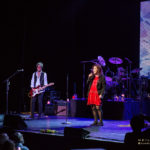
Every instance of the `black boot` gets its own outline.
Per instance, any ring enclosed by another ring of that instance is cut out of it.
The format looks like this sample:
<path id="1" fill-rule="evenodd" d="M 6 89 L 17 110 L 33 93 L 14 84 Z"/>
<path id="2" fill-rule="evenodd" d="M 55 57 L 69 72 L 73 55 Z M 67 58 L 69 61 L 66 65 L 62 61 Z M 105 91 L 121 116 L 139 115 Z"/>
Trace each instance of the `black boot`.
<path id="1" fill-rule="evenodd" d="M 95 126 L 99 124 L 97 123 L 99 122 L 95 121 L 91 124 L 91 126 Z"/>
<path id="2" fill-rule="evenodd" d="M 92 111 L 94 119 L 94 122 L 90 125 L 92 126 L 97 125 L 98 121 L 97 120 L 97 116 L 96 109 L 93 109 Z"/>
<path id="3" fill-rule="evenodd" d="M 100 122 L 99 121 L 97 125 L 100 126 L 104 126 L 102 119 Z"/>
<path id="4" fill-rule="evenodd" d="M 99 126 L 103 126 L 104 124 L 103 125 L 102 115 L 102 111 L 99 109 L 97 109 L 97 111 L 99 118 L 100 122 L 98 124 Z"/>

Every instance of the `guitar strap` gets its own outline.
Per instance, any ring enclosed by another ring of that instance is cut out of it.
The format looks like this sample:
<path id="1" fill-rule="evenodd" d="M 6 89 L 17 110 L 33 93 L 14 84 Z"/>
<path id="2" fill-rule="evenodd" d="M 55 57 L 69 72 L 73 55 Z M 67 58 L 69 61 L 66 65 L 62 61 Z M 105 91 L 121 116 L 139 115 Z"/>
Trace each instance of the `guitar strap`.
<path id="1" fill-rule="evenodd" d="M 40 78 L 40 82 L 41 86 L 44 86 L 44 72 L 42 72 Z"/>

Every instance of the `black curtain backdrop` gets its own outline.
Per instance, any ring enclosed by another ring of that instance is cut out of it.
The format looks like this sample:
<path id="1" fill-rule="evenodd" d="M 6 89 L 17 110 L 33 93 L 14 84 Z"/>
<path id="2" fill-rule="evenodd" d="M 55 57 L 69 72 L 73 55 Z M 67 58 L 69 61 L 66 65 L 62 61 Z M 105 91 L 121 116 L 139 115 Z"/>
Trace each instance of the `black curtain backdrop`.
<path id="1" fill-rule="evenodd" d="M 4 18 L 8 17 L 8 24 L 4 24 L 3 33 L 2 31 L 3 40 L 2 44 L 4 47 L 1 51 L 0 59 L 1 61 L 1 71 L 0 80 L 1 84 L 0 101 L 0 112 L 5 112 L 5 84 L 1 82 L 18 69 L 24 68 L 24 73 L 20 73 L 11 80 L 10 88 L 9 103 L 10 110 L 19 112 L 24 110 L 24 106 L 29 104 L 29 99 L 27 96 L 30 86 L 31 75 L 35 71 L 36 67 L 35 66 L 38 61 L 42 61 L 44 64 L 44 69 L 47 73 L 49 82 L 54 81 L 56 90 L 60 91 L 63 99 L 66 99 L 66 78 L 69 73 L 69 96 L 73 96 L 73 86 L 76 82 L 78 97 L 82 97 L 82 65 L 79 61 L 95 59 L 100 55 L 104 57 L 108 66 L 114 71 L 116 67 L 108 62 L 109 57 L 121 57 L 124 61 L 123 66 L 127 66 L 127 61 L 123 58 L 128 57 L 132 62 L 132 68 L 138 67 L 139 55 L 139 35 L 140 3 L 136 1 L 120 1 L 102 0 L 98 1 L 80 0 L 66 0 L 68 1 L 58 0 L 52 1 L 48 0 L 37 2 L 19 0 L 21 1 L 9 1 L 8 6 L 8 16 L 4 13 Z M 86 78 L 90 70 L 91 64 L 86 64 Z"/>

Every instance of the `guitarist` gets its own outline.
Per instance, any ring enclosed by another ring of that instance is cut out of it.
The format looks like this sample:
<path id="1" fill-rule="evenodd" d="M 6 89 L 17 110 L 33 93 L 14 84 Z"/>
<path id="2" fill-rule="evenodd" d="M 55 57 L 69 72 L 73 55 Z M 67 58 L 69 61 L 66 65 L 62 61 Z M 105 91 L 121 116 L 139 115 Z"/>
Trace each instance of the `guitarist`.
<path id="1" fill-rule="evenodd" d="M 43 67 L 43 63 L 42 62 L 38 62 L 36 65 L 37 71 L 33 73 L 31 81 L 31 87 L 33 91 L 36 89 L 33 89 L 39 86 L 42 87 L 48 84 L 47 79 L 47 75 L 46 73 L 42 71 Z M 43 109 L 43 102 L 42 104 L 43 99 L 44 91 L 43 92 L 37 95 L 32 98 L 32 105 L 31 109 L 32 107 L 31 114 L 31 118 L 34 118 L 35 104 L 36 100 L 38 100 L 38 108 L 39 118 L 41 117 Z"/>

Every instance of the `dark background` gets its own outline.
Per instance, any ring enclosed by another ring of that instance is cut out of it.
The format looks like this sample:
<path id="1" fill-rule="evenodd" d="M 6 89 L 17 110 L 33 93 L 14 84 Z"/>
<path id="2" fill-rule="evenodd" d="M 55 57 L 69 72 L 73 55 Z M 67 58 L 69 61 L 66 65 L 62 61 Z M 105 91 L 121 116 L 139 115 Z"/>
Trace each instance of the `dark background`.
<path id="1" fill-rule="evenodd" d="M 47 0 L 38 2 L 26 1 L 21 0 L 19 1 L 9 1 L 7 8 L 8 12 L 4 13 L 4 20 L 2 31 L 2 45 L 0 59 L 1 63 L 0 80 L 0 90 L 1 88 L 0 97 L 0 112 L 4 112 L 5 108 L 5 85 L 2 81 L 18 69 L 24 68 L 24 73 L 20 73 L 11 80 L 10 88 L 9 103 L 10 110 L 19 112 L 25 110 L 25 104 L 28 108 L 29 99 L 27 96 L 30 86 L 31 75 L 35 71 L 36 67 L 35 66 L 38 61 L 42 61 L 44 64 L 44 69 L 47 73 L 49 82 L 55 82 L 55 88 L 62 93 L 61 95 L 62 99 L 66 99 L 66 77 L 69 73 L 69 96 L 73 96 L 73 86 L 76 82 L 78 97 L 82 97 L 82 65 L 79 61 L 95 59 L 100 55 L 104 57 L 108 66 L 115 71 L 115 66 L 110 64 L 107 60 L 111 57 L 121 57 L 124 61 L 123 66 L 128 66 L 128 62 L 123 58 L 128 57 L 132 62 L 132 68 L 138 67 L 139 61 L 139 36 L 140 2 L 136 1 L 123 1 L 101 0 L 97 1 L 83 0 L 57 0 L 53 1 Z M 86 64 L 86 78 L 90 70 L 91 64 Z"/>

